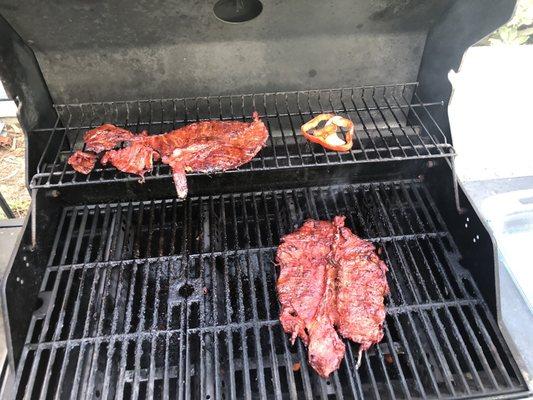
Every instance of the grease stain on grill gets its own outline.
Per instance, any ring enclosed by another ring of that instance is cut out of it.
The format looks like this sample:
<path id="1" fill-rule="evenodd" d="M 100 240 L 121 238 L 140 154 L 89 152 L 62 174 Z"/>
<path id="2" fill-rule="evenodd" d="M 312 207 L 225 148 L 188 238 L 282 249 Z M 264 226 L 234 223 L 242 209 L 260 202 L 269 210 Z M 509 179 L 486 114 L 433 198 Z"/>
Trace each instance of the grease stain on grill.
<path id="1" fill-rule="evenodd" d="M 187 283 L 183 285 L 178 289 L 178 294 L 184 298 L 188 298 L 189 297 L 193 294 L 195 290 L 193 286 Z"/>

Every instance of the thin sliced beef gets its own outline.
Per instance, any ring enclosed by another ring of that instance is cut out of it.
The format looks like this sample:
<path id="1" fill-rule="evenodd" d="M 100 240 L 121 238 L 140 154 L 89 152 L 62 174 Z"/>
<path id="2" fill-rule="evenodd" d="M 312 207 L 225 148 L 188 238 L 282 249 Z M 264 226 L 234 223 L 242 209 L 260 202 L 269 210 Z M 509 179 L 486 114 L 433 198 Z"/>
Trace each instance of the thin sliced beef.
<path id="1" fill-rule="evenodd" d="M 107 150 L 111 150 L 118 146 L 123 142 L 131 140 L 137 136 L 129 131 L 111 124 L 105 124 L 88 131 L 84 134 L 84 141 L 86 145 L 86 150 L 98 153 Z"/>
<path id="2" fill-rule="evenodd" d="M 187 191 L 185 172 L 207 172 L 224 171 L 235 168 L 248 162 L 257 154 L 264 145 L 268 137 L 268 130 L 255 112 L 254 121 L 250 123 L 233 121 L 206 121 L 191 124 L 166 134 L 147 137 L 142 141 L 163 156 L 162 162 L 171 166 L 176 189 L 179 197 L 186 197 Z"/>
<path id="3" fill-rule="evenodd" d="M 299 336 L 308 347 L 308 357 L 310 365 L 321 375 L 325 377 L 338 368 L 345 352 L 345 347 L 334 329 L 334 325 L 337 318 L 335 294 L 335 267 L 328 262 L 337 231 L 336 227 L 328 221 L 319 221 L 309 220 L 304 223 L 302 227 L 294 232 L 283 237 L 282 242 L 277 251 L 277 262 L 280 267 L 279 277 L 277 281 L 277 289 L 278 297 L 282 307 L 280 318 L 284 330 L 291 334 L 291 341 L 294 345 L 295 338 Z"/>
<path id="4" fill-rule="evenodd" d="M 337 309 L 340 317 L 337 324 L 339 333 L 346 338 L 361 344 L 361 350 L 365 351 L 373 344 L 381 341 L 383 337 L 383 323 L 385 319 L 385 308 L 382 300 L 389 290 L 386 278 L 387 265 L 375 254 L 375 248 L 373 244 L 360 238 L 351 232 L 351 230 L 339 224 L 339 234 L 333 249 L 332 260 L 337 267 Z"/>
<path id="5" fill-rule="evenodd" d="M 89 174 L 95 166 L 97 158 L 97 155 L 91 152 L 84 152 L 78 150 L 70 156 L 67 162 L 78 172 L 85 174 Z"/>
<path id="6" fill-rule="evenodd" d="M 265 125 L 260 120 L 257 113 L 253 113 L 254 121 L 250 123 L 235 121 L 208 121 L 193 123 L 179 129 L 159 135 L 147 136 L 146 132 L 136 135 L 128 131 L 110 124 L 106 124 L 85 133 L 84 138 L 87 149 L 98 153 L 107 150 L 101 160 L 102 164 L 110 163 L 122 171 L 142 176 L 152 168 L 152 154 L 157 161 L 156 155 L 163 156 L 162 161 L 171 167 L 175 186 L 179 197 L 186 197 L 187 191 L 186 172 L 207 172 L 224 171 L 237 167 L 250 161 L 260 150 L 264 145 L 268 137 L 268 131 Z M 125 142 L 125 147 L 118 150 L 112 150 L 123 142 Z"/>
<path id="7" fill-rule="evenodd" d="M 374 252 L 374 245 L 357 237 L 349 229 L 344 227 L 344 217 L 335 217 L 334 222 L 308 220 L 296 231 L 283 237 L 278 248 L 276 260 L 280 268 L 277 290 L 281 307 L 280 320 L 285 331 L 291 334 L 291 343 L 299 336 L 308 347 L 308 357 L 310 365 L 323 377 L 327 377 L 339 367 L 345 352 L 345 347 L 338 334 L 357 342 L 361 343 L 361 350 L 366 350 L 373 343 L 380 341 L 382 337 L 382 325 L 385 317 L 384 298 L 389 289 L 385 277 L 386 267 Z"/>
<path id="8" fill-rule="evenodd" d="M 117 150 L 111 150 L 106 152 L 100 161 L 104 165 L 109 163 L 116 167 L 119 171 L 139 175 L 142 179 L 145 173 L 151 171 L 153 167 L 153 160 L 159 159 L 159 155 L 150 147 L 143 145 L 142 143 L 134 142 L 130 146 Z"/>

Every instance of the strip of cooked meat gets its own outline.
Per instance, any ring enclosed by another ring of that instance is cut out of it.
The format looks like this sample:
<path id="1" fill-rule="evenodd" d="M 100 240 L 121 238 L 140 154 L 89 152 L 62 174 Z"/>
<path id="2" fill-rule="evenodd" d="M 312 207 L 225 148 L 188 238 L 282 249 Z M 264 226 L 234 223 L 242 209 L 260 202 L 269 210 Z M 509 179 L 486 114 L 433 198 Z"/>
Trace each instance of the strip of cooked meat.
<path id="1" fill-rule="evenodd" d="M 259 119 L 258 114 L 253 114 L 254 121 L 250 123 L 234 121 L 206 121 L 191 124 L 163 135 L 149 136 L 141 141 L 160 153 L 163 157 L 162 162 L 171 166 L 175 185 L 179 197 L 186 197 L 187 191 L 185 172 L 207 172 L 224 171 L 235 168 L 248 162 L 255 156 L 264 145 L 268 137 L 268 131 L 263 122 Z"/>
<path id="2" fill-rule="evenodd" d="M 87 149 L 97 152 L 109 150 L 102 158 L 102 164 L 110 163 L 123 172 L 141 175 L 152 169 L 152 155 L 158 154 L 163 157 L 162 161 L 171 167 L 175 186 L 179 197 L 186 197 L 188 191 L 185 172 L 208 172 L 223 171 L 237 167 L 250 161 L 264 145 L 268 137 L 268 130 L 254 111 L 253 122 L 249 123 L 236 121 L 208 121 L 193 123 L 179 129 L 159 135 L 147 136 L 145 132 L 135 135 L 128 131 L 110 124 L 106 124 L 87 132 L 84 136 Z M 124 149 L 112 150 L 122 142 L 126 142 Z"/>
<path id="3" fill-rule="evenodd" d="M 95 165 L 97 158 L 96 154 L 89 152 L 84 152 L 78 150 L 70 156 L 67 162 L 78 172 L 85 174 L 89 174 L 91 172 Z"/>
<path id="4" fill-rule="evenodd" d="M 136 135 L 129 131 L 111 124 L 105 124 L 88 131 L 84 134 L 84 141 L 86 145 L 86 150 L 98 153 L 107 150 L 115 149 L 121 142 L 132 140 Z"/>
<path id="5" fill-rule="evenodd" d="M 325 377 L 338 368 L 345 352 L 345 347 L 335 331 L 333 326 L 337 318 L 335 302 L 335 267 L 328 260 L 337 230 L 335 226 L 328 221 L 319 221 L 309 220 L 304 223 L 302 227 L 294 232 L 283 237 L 282 242 L 278 248 L 276 260 L 280 268 L 277 284 L 278 297 L 282 307 L 280 316 L 280 320 L 285 331 L 291 334 L 292 344 L 298 336 L 309 346 L 308 357 L 310 365 L 321 375 Z"/>
<path id="6" fill-rule="evenodd" d="M 110 163 L 119 170 L 128 173 L 139 175 L 143 179 L 145 173 L 151 171 L 153 167 L 153 160 L 159 160 L 159 155 L 150 147 L 146 146 L 139 142 L 134 142 L 131 145 L 118 150 L 111 150 L 106 152 L 100 161 L 104 165 Z"/>
<path id="7" fill-rule="evenodd" d="M 344 227 L 344 221 L 337 220 L 338 216 L 334 221 L 338 225 L 339 233 L 333 250 L 332 259 L 338 269 L 336 282 L 337 286 L 337 308 L 339 316 L 337 327 L 340 334 L 344 337 L 361 344 L 361 350 L 365 351 L 373 344 L 381 341 L 383 337 L 383 323 L 385 319 L 385 310 L 383 299 L 389 292 L 386 276 L 387 266 L 377 255 L 373 244 L 360 238 L 351 232 L 349 228 Z"/>
<path id="8" fill-rule="evenodd" d="M 345 352 L 345 347 L 334 328 L 344 337 L 361 343 L 361 351 L 366 350 L 372 344 L 380 341 L 382 337 L 382 327 L 385 316 L 383 297 L 389 291 L 385 277 L 386 267 L 374 252 L 374 245 L 359 238 L 344 226 L 344 217 L 338 216 L 332 222 L 308 220 L 296 231 L 283 237 L 277 252 L 276 260 L 280 268 L 277 284 L 278 297 L 281 304 L 280 320 L 285 331 L 291 334 L 291 343 L 299 336 L 308 347 L 308 357 L 310 365 L 322 376 L 326 377 L 339 367 Z"/>

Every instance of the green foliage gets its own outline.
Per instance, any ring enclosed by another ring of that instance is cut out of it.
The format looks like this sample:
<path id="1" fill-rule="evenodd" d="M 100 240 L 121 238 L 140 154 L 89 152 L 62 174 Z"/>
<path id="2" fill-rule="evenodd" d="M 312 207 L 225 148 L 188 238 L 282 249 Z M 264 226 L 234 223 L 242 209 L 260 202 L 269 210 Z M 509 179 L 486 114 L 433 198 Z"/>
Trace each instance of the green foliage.
<path id="1" fill-rule="evenodd" d="M 488 40 L 491 45 L 507 44 L 518 45 L 533 42 L 533 0 L 519 0 L 513 18 L 505 25 L 500 28 L 491 35 Z"/>

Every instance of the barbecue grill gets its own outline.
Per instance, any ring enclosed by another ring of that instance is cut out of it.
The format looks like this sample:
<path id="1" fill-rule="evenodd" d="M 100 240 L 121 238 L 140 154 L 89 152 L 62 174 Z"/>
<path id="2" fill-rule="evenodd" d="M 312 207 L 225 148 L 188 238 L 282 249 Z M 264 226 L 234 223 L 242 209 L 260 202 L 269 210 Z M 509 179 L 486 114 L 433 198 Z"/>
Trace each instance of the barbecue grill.
<path id="1" fill-rule="evenodd" d="M 452 90 L 446 74 L 457 67 L 466 48 L 505 22 L 513 12 L 514 1 L 290 1 L 184 2 L 166 0 L 159 2 L 3 2 L 0 6 L 0 76 L 17 105 L 27 141 L 27 181 L 32 197 L 31 212 L 5 278 L 2 294 L 10 367 L 14 372 L 13 398 L 184 398 L 207 399 L 260 398 L 516 398 L 529 393 L 525 382 L 500 331 L 495 250 L 490 236 L 454 174 L 454 150 L 446 111 Z M 358 346 L 350 341 L 340 369 L 324 380 L 308 366 L 305 347 L 298 341 L 292 347 L 279 322 L 274 257 L 280 238 L 300 226 L 306 218 L 328 219 L 345 214 L 347 227 L 374 244 L 390 269 L 384 340 L 364 354 L 360 369 L 356 369 Z M 249 121 L 256 110 L 269 129 L 269 142 L 250 163 L 226 173 L 188 175 L 189 197 L 177 200 L 168 167 L 158 164 L 142 184 L 130 175 L 99 165 L 88 175 L 76 174 L 65 161 L 82 143 L 83 132 L 107 122 L 138 132 L 160 133 L 196 121 L 213 119 Z M 303 123 L 323 112 L 340 114 L 355 122 L 356 135 L 352 152 L 333 153 L 306 141 L 298 130 Z"/>

